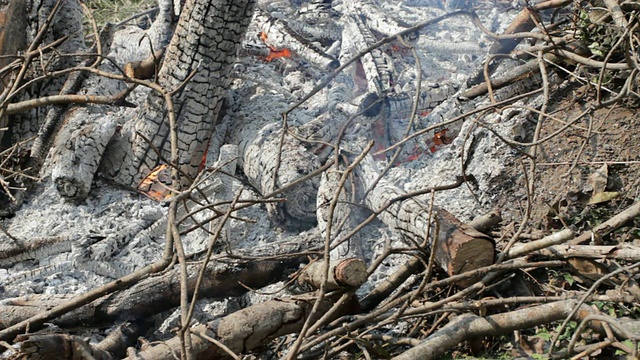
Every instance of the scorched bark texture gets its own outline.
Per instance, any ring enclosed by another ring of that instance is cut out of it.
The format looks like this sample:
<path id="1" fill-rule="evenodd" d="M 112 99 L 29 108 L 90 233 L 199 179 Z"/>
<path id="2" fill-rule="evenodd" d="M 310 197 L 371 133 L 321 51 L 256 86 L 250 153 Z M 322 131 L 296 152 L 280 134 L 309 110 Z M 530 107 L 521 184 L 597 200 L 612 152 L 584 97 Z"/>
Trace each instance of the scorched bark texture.
<path id="1" fill-rule="evenodd" d="M 216 1 L 192 0 L 185 5 L 171 42 L 166 50 L 165 61 L 158 75 L 158 83 L 172 93 L 177 122 L 178 142 L 178 166 L 192 180 L 197 173 L 208 145 L 224 95 L 231 63 L 235 60 L 236 48 L 243 37 L 253 11 L 254 1 Z M 102 167 L 106 174 L 117 182 L 126 186 L 135 186 L 157 165 L 171 158 L 171 149 L 168 113 L 163 96 L 151 92 L 132 121 L 126 124 L 109 145 Z M 162 159 L 153 150 L 145 138 L 161 151 Z M 182 179 L 182 184 L 188 184 L 190 179 Z"/>

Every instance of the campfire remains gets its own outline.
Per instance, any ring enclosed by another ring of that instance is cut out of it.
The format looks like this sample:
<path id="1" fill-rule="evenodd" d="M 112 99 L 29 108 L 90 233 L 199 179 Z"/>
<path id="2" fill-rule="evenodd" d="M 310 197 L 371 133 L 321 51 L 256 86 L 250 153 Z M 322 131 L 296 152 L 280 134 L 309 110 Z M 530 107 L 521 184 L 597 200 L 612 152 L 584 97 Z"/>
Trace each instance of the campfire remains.
<path id="1" fill-rule="evenodd" d="M 522 153 L 531 160 L 526 171 L 535 174 L 543 121 L 562 122 L 562 129 L 587 130 L 577 122 L 592 112 L 637 95 L 637 21 L 633 5 L 605 1 L 600 17 L 593 19 L 594 5 L 558 0 L 527 4 L 412 1 L 263 1 L 189 0 L 184 4 L 161 1 L 149 27 L 98 26 L 92 20 L 88 37 L 83 30 L 83 13 L 91 18 L 89 9 L 75 0 L 43 0 L 37 5 L 14 0 L 3 6 L 2 57 L 2 206 L 6 219 L 0 241 L 0 339 L 8 345 L 3 358 L 111 358 L 151 359 L 236 357 L 253 352 L 261 357 L 333 357 L 358 350 L 368 357 L 436 358 L 465 340 L 538 326 L 561 320 L 583 321 L 575 336 L 587 326 L 606 337 L 607 345 L 566 343 L 550 340 L 549 353 L 567 356 L 614 344 L 631 354 L 637 354 L 621 341 L 638 341 L 637 321 L 607 318 L 584 301 L 637 303 L 638 248 L 569 248 L 562 244 L 572 239 L 576 245 L 607 234 L 635 218 L 639 205 L 580 236 L 571 227 L 519 245 L 531 213 L 528 208 L 509 241 L 497 243 L 490 230 L 501 222 L 501 214 L 494 210 L 496 181 Z M 568 296 L 542 296 L 542 290 L 521 290 L 524 274 L 558 266 L 604 266 L 588 258 L 590 253 L 632 263 L 596 277 L 591 289 Z M 555 97 L 572 90 L 578 80 L 593 85 L 596 97 L 585 111 L 569 121 L 548 114 Z M 603 85 L 605 70 L 625 73 L 625 81 Z M 602 283 L 625 291 L 594 293 Z M 578 74 L 601 69 L 597 81 Z M 529 208 L 535 183 L 526 181 Z M 488 298 L 494 292 L 514 295 L 503 299 Z M 505 292 L 504 282 L 518 289 Z M 586 32 L 592 42 L 585 50 Z"/>

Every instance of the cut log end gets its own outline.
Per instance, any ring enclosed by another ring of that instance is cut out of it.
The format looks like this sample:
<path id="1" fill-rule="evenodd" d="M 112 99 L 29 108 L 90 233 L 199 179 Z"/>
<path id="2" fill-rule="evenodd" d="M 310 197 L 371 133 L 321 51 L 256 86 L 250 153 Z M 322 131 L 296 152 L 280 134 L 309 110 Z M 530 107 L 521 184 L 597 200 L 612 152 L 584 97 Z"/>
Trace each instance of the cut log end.
<path id="1" fill-rule="evenodd" d="M 451 234 L 445 239 L 441 239 L 436 256 L 440 261 L 441 264 L 447 264 L 445 269 L 450 276 L 460 274 L 493 264 L 495 259 L 495 245 L 493 240 L 489 237 L 466 225 L 462 224 Z M 478 279 L 468 279 L 458 283 L 463 286 L 468 286 Z"/>
<path id="2" fill-rule="evenodd" d="M 494 260 L 494 247 L 493 242 L 487 239 L 475 238 L 461 244 L 456 244 L 456 247 L 451 249 L 452 261 L 450 265 L 450 270 L 453 275 L 458 274 L 473 270 L 493 264 Z"/>
<path id="3" fill-rule="evenodd" d="M 363 260 L 354 258 L 342 259 L 332 260 L 329 267 L 327 285 L 327 290 L 336 290 L 344 287 L 353 288 L 357 288 L 366 282 L 367 278 L 366 266 Z M 301 274 L 297 281 L 301 284 L 308 284 L 315 288 L 320 288 L 323 281 L 325 266 L 324 262 L 314 262 L 307 267 Z"/>

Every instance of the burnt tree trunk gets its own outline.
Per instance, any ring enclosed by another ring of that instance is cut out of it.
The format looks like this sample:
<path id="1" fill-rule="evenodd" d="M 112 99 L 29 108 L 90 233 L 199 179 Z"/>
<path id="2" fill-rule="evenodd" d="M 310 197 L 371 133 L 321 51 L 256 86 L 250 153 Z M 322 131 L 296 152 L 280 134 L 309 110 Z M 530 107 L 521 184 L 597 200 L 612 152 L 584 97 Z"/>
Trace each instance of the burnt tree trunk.
<path id="1" fill-rule="evenodd" d="M 175 92 L 173 99 L 177 122 L 178 138 L 178 166 L 192 180 L 197 173 L 210 140 L 227 84 L 229 68 L 235 59 L 236 47 L 243 37 L 253 11 L 254 1 L 230 1 L 222 0 L 212 1 L 194 0 L 187 2 L 178 22 L 174 36 L 166 51 L 165 60 L 158 76 L 158 83 L 168 91 Z M 124 186 L 135 186 L 158 165 L 163 161 L 147 142 L 146 137 L 160 152 L 165 161 L 171 158 L 171 147 L 169 135 L 169 120 L 164 99 L 157 93 L 151 92 L 132 120 L 128 122 L 116 136 L 108 147 L 103 166 L 105 173 Z M 182 183 L 189 184 L 188 179 L 183 179 Z"/>

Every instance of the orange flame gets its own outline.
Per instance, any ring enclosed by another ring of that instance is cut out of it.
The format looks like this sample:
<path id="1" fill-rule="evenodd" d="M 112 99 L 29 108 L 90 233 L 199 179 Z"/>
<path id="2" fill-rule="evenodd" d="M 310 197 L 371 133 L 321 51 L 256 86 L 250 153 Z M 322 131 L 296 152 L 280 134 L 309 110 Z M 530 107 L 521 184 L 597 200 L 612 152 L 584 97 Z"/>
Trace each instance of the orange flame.
<path id="1" fill-rule="evenodd" d="M 162 164 L 157 166 L 141 181 L 137 187 L 138 191 L 148 197 L 157 201 L 165 200 L 173 194 L 170 187 L 172 181 L 169 168 L 167 164 Z"/>
<path id="2" fill-rule="evenodd" d="M 277 50 L 272 47 L 269 47 L 271 51 L 269 55 L 264 59 L 268 62 L 269 62 L 275 59 L 283 57 L 290 58 L 292 57 L 292 54 L 290 50 L 285 48 L 286 49 Z"/>
<path id="3" fill-rule="evenodd" d="M 453 138 L 447 136 L 448 129 L 446 128 L 445 128 L 435 133 L 433 139 L 433 143 L 434 145 L 430 147 L 430 151 L 433 153 L 441 146 L 450 144 L 453 142 Z"/>
<path id="4" fill-rule="evenodd" d="M 270 50 L 270 54 L 266 57 L 265 56 L 265 61 L 270 62 L 275 59 L 282 58 L 282 57 L 291 58 L 292 56 L 292 52 L 288 49 L 278 49 L 268 44 L 268 37 L 266 33 L 261 31 L 259 34 L 259 38 L 267 45 Z"/>

